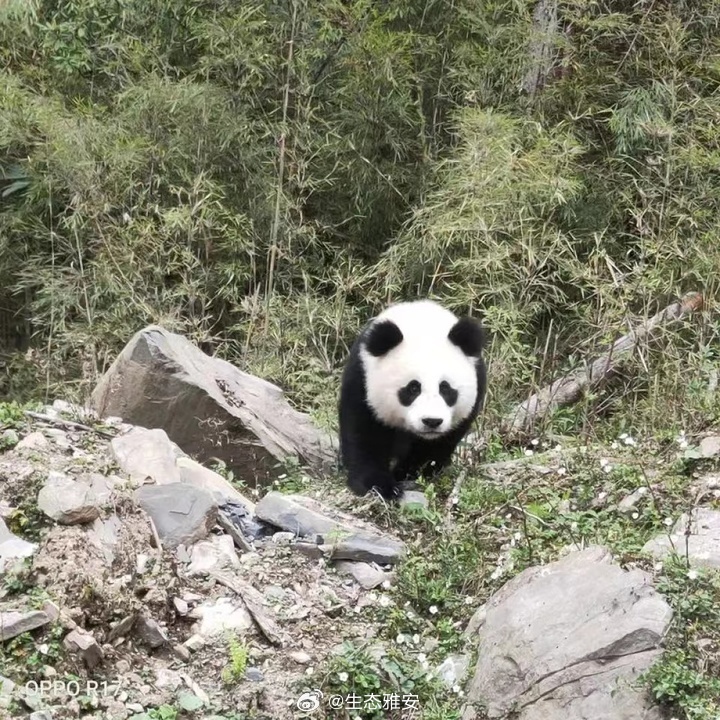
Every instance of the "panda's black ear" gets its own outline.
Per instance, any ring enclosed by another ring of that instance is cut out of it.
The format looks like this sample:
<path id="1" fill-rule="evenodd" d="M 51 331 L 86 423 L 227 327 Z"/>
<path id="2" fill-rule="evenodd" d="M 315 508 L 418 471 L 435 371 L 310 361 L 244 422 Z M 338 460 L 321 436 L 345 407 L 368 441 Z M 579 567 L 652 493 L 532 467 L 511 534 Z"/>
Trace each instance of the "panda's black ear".
<path id="1" fill-rule="evenodd" d="M 374 324 L 369 331 L 365 343 L 368 351 L 375 357 L 379 357 L 384 355 L 402 342 L 403 338 L 402 333 L 397 325 L 391 321 L 385 320 Z"/>
<path id="2" fill-rule="evenodd" d="M 461 349 L 465 355 L 472 357 L 479 357 L 485 346 L 485 334 L 483 329 L 479 322 L 469 317 L 464 317 L 459 319 L 451 329 L 448 336 L 450 341 Z"/>

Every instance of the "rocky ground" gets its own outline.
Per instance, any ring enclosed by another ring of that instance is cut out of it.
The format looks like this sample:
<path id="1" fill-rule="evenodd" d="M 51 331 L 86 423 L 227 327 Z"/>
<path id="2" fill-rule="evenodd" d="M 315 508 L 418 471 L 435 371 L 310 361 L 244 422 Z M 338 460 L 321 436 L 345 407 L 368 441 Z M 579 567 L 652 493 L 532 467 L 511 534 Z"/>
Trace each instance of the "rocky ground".
<path id="1" fill-rule="evenodd" d="M 537 440 L 522 453 L 479 463 L 465 452 L 439 486 L 408 494 L 400 507 L 386 507 L 379 499 L 350 497 L 338 477 L 291 458 L 282 428 L 269 435 L 259 413 L 269 400 L 253 398 L 252 456 L 242 449 L 247 477 L 251 461 L 261 463 L 268 486 L 253 487 L 226 466 L 194 444 L 202 463 L 186 454 L 184 438 L 192 434 L 189 407 L 223 419 L 243 406 L 231 367 L 222 367 L 225 391 L 210 401 L 212 368 L 198 369 L 198 358 L 184 344 L 172 363 L 159 362 L 147 387 L 168 386 L 156 373 L 171 368 L 173 394 L 194 393 L 195 405 L 175 405 L 165 418 L 136 401 L 123 420 L 59 402 L 32 410 L 0 404 L 0 717 L 126 719 L 136 720 L 334 718 L 460 720 L 499 718 L 578 720 L 668 719 L 715 720 L 720 710 L 720 438 L 717 434 L 638 441 L 626 433 L 592 447 Z M 103 381 L 123 396 L 137 389 L 143 368 L 134 355 L 130 385 L 124 385 L 122 366 Z M 305 422 L 301 440 L 310 448 L 321 447 Z M 294 419 L 273 389 L 271 407 Z M 136 420 L 151 411 L 157 420 L 149 430 Z M 183 376 L 181 355 L 193 357 Z"/>

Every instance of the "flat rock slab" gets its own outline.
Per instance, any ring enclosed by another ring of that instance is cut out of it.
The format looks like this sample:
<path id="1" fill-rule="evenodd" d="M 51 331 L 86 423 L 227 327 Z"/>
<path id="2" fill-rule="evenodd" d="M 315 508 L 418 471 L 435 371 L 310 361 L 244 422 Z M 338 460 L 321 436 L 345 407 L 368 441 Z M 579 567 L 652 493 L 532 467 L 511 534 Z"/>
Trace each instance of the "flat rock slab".
<path id="1" fill-rule="evenodd" d="M 217 520 L 218 506 L 210 494 L 182 483 L 173 483 L 166 485 L 146 485 L 136 490 L 136 497 L 139 504 L 151 517 L 162 543 L 169 548 L 174 548 L 181 544 L 190 545 L 204 538 L 210 531 Z"/>
<path id="2" fill-rule="evenodd" d="M 314 426 L 309 416 L 292 408 L 279 387 L 241 371 L 225 360 L 208 356 L 183 336 L 171 333 L 159 326 L 149 326 L 134 335 L 95 388 L 90 403 L 93 410 L 101 417 L 118 416 L 128 423 L 147 428 L 161 428 L 189 455 L 204 463 L 218 457 L 250 486 L 254 486 L 259 478 L 270 479 L 278 463 L 290 458 L 299 458 L 315 469 L 335 467 L 337 456 L 337 439 Z"/>
<path id="3" fill-rule="evenodd" d="M 292 533 L 299 538 L 320 539 L 315 543 L 322 551 L 336 560 L 352 560 L 384 564 L 395 563 L 405 554 L 405 547 L 403 543 L 385 534 L 358 526 L 356 519 L 331 509 L 308 497 L 297 495 L 287 495 L 277 492 L 270 492 L 256 504 L 256 514 L 258 518 L 276 527 Z"/>
<path id="4" fill-rule="evenodd" d="M 471 703 L 485 704 L 487 718 L 502 718 L 513 710 L 519 720 L 660 720 L 662 715 L 642 689 L 633 687 L 633 682 L 660 657 L 659 644 L 672 618 L 672 610 L 652 586 L 648 575 L 638 570 L 627 572 L 614 564 L 608 551 L 600 547 L 591 547 L 580 552 L 574 552 L 551 564 L 527 569 L 504 586 L 486 604 L 484 618 L 477 632 L 478 660 L 468 692 L 468 706 L 464 709 L 463 720 L 474 720 L 479 717 Z"/>
<path id="5" fill-rule="evenodd" d="M 163 429 L 149 429 L 142 427 L 132 427 L 129 431 L 114 438 L 111 443 L 114 458 L 122 470 L 136 486 L 149 481 L 159 485 L 183 482 L 210 493 L 220 505 L 230 502 L 242 504 L 251 514 L 254 510 L 254 504 L 240 493 L 222 476 L 191 459 L 170 439 Z"/>
<path id="6" fill-rule="evenodd" d="M 14 535 L 7 527 L 3 519 L 0 516 L 0 575 L 4 572 L 5 568 L 15 560 L 27 558 L 34 554 L 38 546 Z"/>
<path id="7" fill-rule="evenodd" d="M 709 568 L 720 568 L 720 511 L 701 507 L 692 512 L 692 518 L 686 514 L 682 515 L 675 525 L 670 535 L 661 535 L 651 540 L 644 546 L 643 551 L 658 559 L 662 559 L 675 551 L 680 557 L 687 557 L 691 565 Z M 686 537 L 685 532 L 689 522 L 691 534 Z"/>
<path id="8" fill-rule="evenodd" d="M 6 641 L 24 633 L 29 632 L 45 625 L 51 622 L 51 618 L 43 611 L 30 611 L 26 612 L 10 611 L 10 612 L 0 612 L 0 640 Z"/>
<path id="9" fill-rule="evenodd" d="M 339 561 L 336 566 L 341 573 L 350 574 L 358 583 L 363 588 L 367 590 L 371 590 L 381 585 L 386 581 L 391 581 L 394 577 L 392 573 L 386 572 L 372 564 L 363 562 Z"/>

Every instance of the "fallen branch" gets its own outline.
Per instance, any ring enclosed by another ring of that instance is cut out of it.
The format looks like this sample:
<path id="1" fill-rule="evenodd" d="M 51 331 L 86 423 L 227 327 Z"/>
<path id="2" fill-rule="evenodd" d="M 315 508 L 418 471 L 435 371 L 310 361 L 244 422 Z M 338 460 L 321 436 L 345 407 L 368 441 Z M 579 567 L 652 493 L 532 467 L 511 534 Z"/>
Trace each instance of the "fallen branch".
<path id="1" fill-rule="evenodd" d="M 615 342 L 607 353 L 585 367 L 571 373 L 547 386 L 516 407 L 506 418 L 502 426 L 503 433 L 507 439 L 515 439 L 524 434 L 529 432 L 536 422 L 559 408 L 568 406 L 576 402 L 589 390 L 594 389 L 613 374 L 629 353 L 637 347 L 642 340 L 649 337 L 659 327 L 673 323 L 687 315 L 702 309 L 703 305 L 703 296 L 698 293 L 689 293 L 681 300 L 667 307 Z"/>
<path id="2" fill-rule="evenodd" d="M 92 432 L 109 439 L 113 439 L 115 435 L 109 432 L 105 431 L 77 422 L 58 418 L 54 418 L 48 415 L 30 411 L 25 411 L 25 415 L 38 421 L 54 426 L 70 430 L 74 430 Z"/>
<path id="3" fill-rule="evenodd" d="M 232 591 L 240 597 L 260 630 L 269 642 L 276 646 L 283 647 L 286 641 L 282 631 L 276 622 L 265 609 L 264 599 L 260 592 L 247 583 L 236 577 L 229 577 L 226 573 L 214 572 L 209 575 L 218 582 Z"/>

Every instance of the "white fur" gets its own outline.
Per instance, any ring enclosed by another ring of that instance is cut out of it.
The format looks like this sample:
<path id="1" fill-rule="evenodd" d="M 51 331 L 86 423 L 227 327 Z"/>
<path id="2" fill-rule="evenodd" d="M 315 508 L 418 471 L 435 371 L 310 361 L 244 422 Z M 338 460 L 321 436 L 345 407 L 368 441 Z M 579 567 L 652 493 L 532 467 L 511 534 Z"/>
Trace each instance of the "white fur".
<path id="1" fill-rule="evenodd" d="M 399 327 L 403 335 L 403 341 L 384 356 L 377 359 L 362 348 L 361 359 L 365 370 L 368 404 L 379 419 L 389 425 L 428 438 L 438 437 L 455 428 L 470 415 L 478 392 L 475 362 L 448 340 L 448 334 L 458 318 L 454 314 L 432 301 L 423 300 L 392 305 L 377 317 L 376 321 L 391 320 Z M 409 407 L 402 406 L 397 392 L 412 380 L 417 380 L 422 386 L 421 393 Z M 444 379 L 459 393 L 455 406 L 449 407 L 439 392 L 439 386 Z M 422 422 L 423 418 L 441 418 L 443 423 L 434 431 L 430 431 Z"/>

